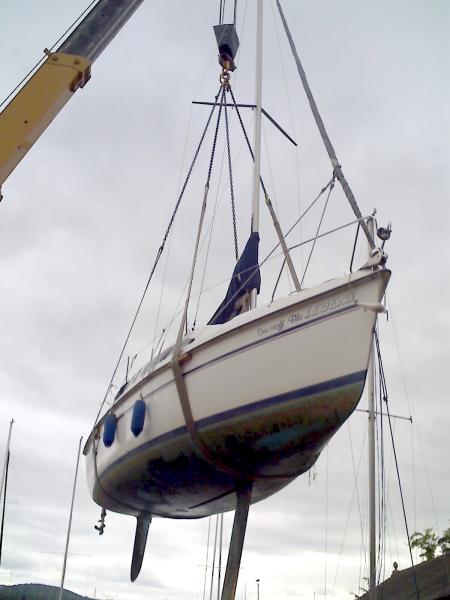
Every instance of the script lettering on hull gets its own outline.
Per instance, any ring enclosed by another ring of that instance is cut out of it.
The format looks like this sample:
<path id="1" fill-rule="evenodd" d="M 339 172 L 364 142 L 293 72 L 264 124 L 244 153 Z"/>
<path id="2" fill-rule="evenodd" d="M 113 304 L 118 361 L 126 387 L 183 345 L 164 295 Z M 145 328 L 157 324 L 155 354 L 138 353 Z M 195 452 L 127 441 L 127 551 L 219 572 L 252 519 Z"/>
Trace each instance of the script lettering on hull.
<path id="1" fill-rule="evenodd" d="M 266 336 L 288 330 L 303 322 L 307 322 L 313 319 L 333 312 L 341 308 L 357 302 L 357 300 L 353 291 L 350 291 L 343 294 L 315 302 L 295 312 L 289 314 L 273 323 L 258 327 L 257 332 L 257 336 Z"/>

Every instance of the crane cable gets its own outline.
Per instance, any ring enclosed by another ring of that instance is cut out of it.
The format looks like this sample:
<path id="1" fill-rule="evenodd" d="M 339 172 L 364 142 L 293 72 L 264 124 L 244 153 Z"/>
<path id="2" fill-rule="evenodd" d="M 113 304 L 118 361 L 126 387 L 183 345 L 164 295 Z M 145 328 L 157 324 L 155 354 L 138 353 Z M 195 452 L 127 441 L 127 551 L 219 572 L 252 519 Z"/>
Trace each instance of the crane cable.
<path id="1" fill-rule="evenodd" d="M 219 5 L 219 24 L 221 25 L 223 24 L 225 9 L 226 4 L 226 0 L 220 0 Z M 237 3 L 237 0 L 234 0 L 233 19 L 233 25 L 236 26 Z"/>

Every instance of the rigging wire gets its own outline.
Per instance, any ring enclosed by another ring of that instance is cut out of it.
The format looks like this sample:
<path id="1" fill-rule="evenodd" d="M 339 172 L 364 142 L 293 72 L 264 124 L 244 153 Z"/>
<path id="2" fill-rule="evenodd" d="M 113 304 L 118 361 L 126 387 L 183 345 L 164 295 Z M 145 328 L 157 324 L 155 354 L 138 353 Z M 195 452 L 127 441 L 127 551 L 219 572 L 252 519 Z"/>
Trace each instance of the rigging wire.
<path id="1" fill-rule="evenodd" d="M 349 523 L 352 511 L 353 503 L 356 494 L 356 496 L 359 503 L 357 479 L 363 456 L 363 452 L 361 452 L 359 459 L 358 465 L 356 471 L 354 470 L 354 484 L 350 501 L 348 510 L 347 515 L 343 538 L 341 544 L 339 555 L 339 560 L 336 569 L 333 585 L 331 592 L 331 597 L 334 597 L 335 588 L 339 571 L 341 558 L 342 558 Z M 354 463 L 353 448 L 351 438 L 350 426 L 347 420 L 348 431 L 350 439 L 350 445 L 352 457 L 353 467 L 355 466 Z M 365 442 L 365 438 L 364 436 L 363 445 Z M 363 431 L 367 432 L 367 428 Z"/>
<path id="2" fill-rule="evenodd" d="M 271 298 L 271 302 L 273 302 L 278 285 L 281 279 L 282 274 L 286 263 L 286 259 L 285 256 L 284 256 L 282 264 L 278 274 L 277 279 L 275 283 Z"/>
<path id="3" fill-rule="evenodd" d="M 360 220 L 357 219 L 331 229 L 317 236 L 305 240 L 299 244 L 289 247 L 289 251 L 313 242 L 316 239 L 320 239 L 324 237 L 356 224 Z M 159 344 L 161 346 L 164 342 L 162 335 L 167 334 L 170 328 L 179 316 L 183 309 L 180 305 L 184 296 L 185 298 L 185 291 L 188 283 L 186 282 L 177 302 L 173 315 L 162 332 Z M 278 243 L 261 262 L 259 262 L 258 267 L 262 267 L 268 261 L 284 256 L 283 251 L 273 254 L 279 245 Z M 201 293 L 206 293 L 224 284 L 229 284 L 230 281 L 229 276 L 203 289 Z M 249 267 L 241 272 L 241 274 L 250 273 L 249 279 L 253 276 L 256 267 Z M 197 297 L 200 293 L 200 291 L 191 294 L 191 298 Z M 236 296 L 229 298 L 231 303 Z M 241 287 L 237 290 L 236 295 L 243 288 Z M 246 279 L 242 285 L 243 286 L 247 283 L 248 279 Z M 146 348 L 148 345 L 147 343 L 142 350 Z M 311 206 L 306 209 L 305 214 Z M 367 220 L 367 216 L 362 218 Z M 313 203 L 317 200 L 315 199 Z"/>
<path id="4" fill-rule="evenodd" d="M 304 217 L 325 192 L 329 187 L 330 189 L 325 205 L 325 209 L 332 189 L 332 184 L 334 187 L 334 175 L 325 187 L 324 186 L 317 196 L 307 208 L 294 223 L 284 236 L 286 238 L 296 226 Z M 313 242 L 313 244 L 325 234 L 319 235 L 317 230 L 316 234 L 313 238 L 306 240 L 288 248 L 289 251 L 302 246 L 309 242 Z M 285 265 L 285 260 L 281 267 L 272 295 L 272 301 L 273 299 L 279 282 L 281 277 L 282 271 Z M 306 272 L 312 254 L 311 250 L 309 257 L 303 276 L 301 283 L 302 285 Z M 272 251 L 260 265 L 262 265 L 272 253 L 279 245 L 279 242 Z M 324 212 L 323 211 L 321 220 L 319 224 L 319 230 L 322 221 Z"/>
<path id="5" fill-rule="evenodd" d="M 183 309 L 180 305 L 185 295 L 185 291 L 188 283 L 186 282 L 180 294 L 174 311 L 170 319 L 162 330 L 157 345 L 161 351 L 171 327 L 178 318 Z M 199 296 L 202 293 L 207 293 L 216 288 L 231 281 L 228 277 L 190 295 L 192 299 Z M 319 239 L 356 224 L 360 220 L 356 219 L 355 220 L 329 230 L 317 236 L 317 239 Z M 269 254 L 257 266 L 261 267 L 268 261 L 284 256 L 283 252 L 274 253 L 277 247 L 276 245 Z M 304 241 L 289 248 L 291 250 L 313 242 L 316 238 L 312 237 Z M 251 278 L 256 267 L 250 267 L 247 269 L 243 270 L 241 274 L 250 273 Z M 143 348 L 137 352 L 137 356 L 150 345 L 146 343 Z M 236 293 L 237 294 L 242 288 L 247 283 L 248 279 L 246 279 Z M 213 218 L 209 226 L 210 232 L 213 225 Z M 236 296 L 232 296 L 229 302 L 232 302 Z M 225 187 L 221 194 L 222 198 L 225 191 Z M 308 211 L 310 207 L 308 207 L 304 214 Z M 203 243 L 207 240 L 205 236 Z M 155 351 L 154 355 L 159 354 Z M 363 217 L 364 220 L 369 217 Z M 111 384 L 111 389 L 114 387 Z"/>
<path id="6" fill-rule="evenodd" d="M 279 245 L 279 241 L 266 256 L 257 266 L 253 266 L 239 272 L 241 276 L 247 273 L 249 275 L 237 290 L 234 295 L 229 298 L 229 302 L 223 307 L 227 307 L 236 297 L 239 292 L 244 288 L 248 281 L 253 277 L 256 270 L 261 267 L 267 262 L 284 254 L 281 252 L 272 256 Z M 355 220 L 343 225 L 334 228 L 315 237 L 305 240 L 299 244 L 295 244 L 287 249 L 291 250 L 312 242 L 316 239 L 319 239 L 355 224 L 360 219 L 355 219 Z M 228 278 L 210 286 L 203 291 L 207 292 L 224 283 L 229 283 L 230 279 Z M 363 217 L 363 219 L 367 219 L 369 217 Z M 306 209 L 305 213 L 310 209 Z"/>
<path id="7" fill-rule="evenodd" d="M 364 564 L 365 572 L 368 571 L 367 559 L 366 544 L 365 535 L 364 537 L 365 528 L 363 522 L 363 517 L 357 483 L 357 478 L 360 466 L 362 462 L 362 458 L 365 452 L 367 437 L 367 428 L 364 428 L 364 434 L 362 442 L 361 452 L 357 469 L 355 469 L 355 459 L 350 424 L 348 421 L 347 426 L 349 437 L 353 472 L 355 483 L 355 489 L 359 516 L 361 539 L 361 549 L 364 559 Z M 361 581 L 361 558 L 360 560 L 360 570 L 358 578 L 358 581 Z"/>
<path id="8" fill-rule="evenodd" d="M 297 131 L 295 123 L 294 112 L 292 106 L 290 90 L 289 89 L 287 76 L 281 48 L 280 39 L 278 19 L 276 17 L 275 8 L 273 2 L 271 4 L 275 35 L 283 79 L 285 91 L 285 95 L 288 106 L 290 121 L 291 121 L 290 125 L 293 131 L 294 139 L 297 139 Z M 300 165 L 299 158 L 300 156 L 298 146 L 295 148 L 296 166 L 296 180 L 297 202 L 298 214 L 300 214 L 302 209 L 300 179 Z M 302 248 L 300 248 L 300 263 L 301 269 L 303 272 L 303 257 Z M 302 242 L 302 229 L 300 223 L 299 230 L 299 242 Z"/>
<path id="9" fill-rule="evenodd" d="M 252 159 L 254 162 L 254 153 L 244 124 L 232 89 L 230 87 L 230 93 L 234 104 L 234 108 L 238 117 L 239 122 L 244 135 L 244 137 Z M 262 177 L 260 175 L 260 183 L 264 194 L 267 195 L 267 191 L 264 184 Z"/>
<path id="10" fill-rule="evenodd" d="M 413 501 L 414 523 L 414 531 L 417 531 L 417 522 L 416 501 L 416 485 L 415 466 L 415 462 L 414 441 L 414 437 L 412 434 L 412 428 L 411 431 L 411 456 L 412 468 L 413 490 Z"/>
<path id="11" fill-rule="evenodd" d="M 382 398 L 384 402 L 388 420 L 390 433 L 397 476 L 401 501 L 403 515 L 408 545 L 416 593 L 416 597 L 420 600 L 420 594 L 416 575 L 416 571 L 412 553 L 408 523 L 400 474 L 392 426 L 391 417 L 389 409 L 387 385 L 384 370 L 381 354 L 378 332 L 375 328 L 374 336 L 378 362 L 380 378 L 380 385 L 382 393 Z"/>
<path id="12" fill-rule="evenodd" d="M 415 417 L 415 412 L 412 401 L 410 401 L 409 390 L 406 381 L 402 357 L 396 329 L 396 324 L 394 311 L 391 302 L 389 302 L 389 312 L 391 316 L 392 327 L 397 354 L 400 366 L 400 370 L 403 388 L 409 412 Z M 422 459 L 424 465 L 429 494 L 431 502 L 436 528 L 440 529 L 437 511 L 432 487 L 422 438 L 420 429 L 417 425 L 416 430 L 419 441 L 419 446 Z"/>
<path id="13" fill-rule="evenodd" d="M 334 175 L 329 188 L 329 189 L 322 213 L 318 226 L 313 244 L 309 254 L 307 262 L 305 267 L 300 285 L 302 288 L 304 281 L 310 262 L 318 237 L 319 233 L 323 220 L 328 204 L 330 197 L 334 187 L 335 177 L 334 179 Z"/>
<path id="14" fill-rule="evenodd" d="M 275 190 L 276 189 L 273 175 L 272 166 L 270 159 L 267 140 L 266 131 L 263 121 L 262 126 L 262 131 L 264 143 L 265 150 L 267 158 L 269 172 L 273 195 L 273 199 L 274 211 L 277 215 L 277 219 L 279 220 L 278 215 L 279 210 Z M 277 279 L 272 296 L 272 301 L 282 275 L 283 269 L 286 264 L 286 257 L 284 257 L 281 270 Z M 286 271 L 289 288 L 291 293 L 293 290 L 292 281 L 289 270 Z"/>
<path id="15" fill-rule="evenodd" d="M 396 528 L 396 519 L 394 519 L 391 502 L 389 500 L 388 507 L 388 511 L 390 519 L 390 527 L 392 528 L 393 534 L 393 542 L 395 545 L 395 553 L 396 561 L 400 555 L 400 553 L 398 545 L 398 538 Z M 392 548 L 391 550 L 391 556 L 392 554 Z"/>
<path id="16" fill-rule="evenodd" d="M 378 487 L 379 491 L 378 514 L 378 541 L 377 554 L 379 558 L 377 567 L 376 580 L 378 585 L 380 583 L 385 566 L 384 550 L 385 550 L 384 542 L 385 538 L 385 496 L 386 492 L 385 481 L 384 442 L 383 411 L 381 385 L 376 386 L 378 382 L 376 378 L 374 384 L 376 389 L 374 395 L 378 402 L 379 419 L 376 420 L 376 431 L 375 429 L 377 443 L 378 461 L 379 466 L 378 473 Z"/>
<path id="17" fill-rule="evenodd" d="M 379 387 L 379 401 L 380 423 L 381 445 L 381 462 L 382 488 L 381 486 L 382 494 L 382 502 L 380 522 L 380 532 L 382 535 L 382 546 L 381 555 L 383 559 L 383 574 L 381 574 L 381 564 L 380 567 L 380 578 L 385 579 L 385 574 L 386 564 L 385 560 L 387 531 L 387 492 L 386 477 L 385 454 L 385 447 L 384 432 L 385 428 L 384 423 L 383 402 L 381 390 L 381 384 Z"/>
<path id="18" fill-rule="evenodd" d="M 250 281 L 257 269 L 264 265 L 270 258 L 275 251 L 280 246 L 280 242 L 277 242 L 270 252 L 266 256 L 256 267 L 252 266 L 247 269 L 240 271 L 239 276 L 241 278 L 244 273 L 248 273 L 249 275 L 241 284 L 232 297 L 230 297 L 224 308 L 230 305 L 232 301 L 236 298 L 240 291 L 245 288 L 245 285 Z M 328 184 L 323 188 L 319 194 L 306 209 L 299 219 L 303 218 L 333 181 L 333 177 Z M 329 231 L 323 234 L 315 236 L 315 237 L 305 241 L 290 248 L 288 250 L 318 239 L 330 233 Z M 291 232 L 299 220 L 297 220 L 284 236 L 285 238 Z M 348 224 L 334 229 L 333 232 L 350 225 Z M 354 220 L 351 224 L 355 222 Z"/>
<path id="19" fill-rule="evenodd" d="M 211 121 L 222 86 L 221 85 L 215 98 L 215 102 L 211 109 L 205 126 L 202 133 L 180 193 L 172 213 L 161 244 L 157 251 L 156 257 L 151 270 L 133 318 L 124 343 L 103 399 L 101 403 L 95 419 L 95 424 L 97 423 L 110 391 L 116 374 L 120 364 L 133 329 L 148 289 L 163 251 L 174 221 L 176 215 L 199 154 L 202 145 Z"/>

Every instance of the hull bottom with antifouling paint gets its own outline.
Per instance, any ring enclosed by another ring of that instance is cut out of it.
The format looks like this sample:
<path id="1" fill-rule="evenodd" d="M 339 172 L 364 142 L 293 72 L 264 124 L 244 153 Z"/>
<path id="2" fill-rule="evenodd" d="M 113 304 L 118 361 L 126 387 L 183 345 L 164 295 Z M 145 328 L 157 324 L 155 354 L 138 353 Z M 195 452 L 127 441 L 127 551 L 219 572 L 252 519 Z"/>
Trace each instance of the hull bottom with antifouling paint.
<path id="1" fill-rule="evenodd" d="M 339 381 L 324 383 L 322 391 L 300 390 L 289 399 L 274 399 L 261 401 L 261 408 L 253 407 L 246 414 L 200 429 L 201 437 L 214 454 L 238 473 L 254 480 L 252 498 L 254 502 L 269 496 L 282 488 L 299 475 L 311 468 L 326 443 L 357 405 L 364 386 L 365 371 Z M 184 431 L 173 432 L 172 439 L 140 448 L 138 452 L 128 454 L 117 464 L 113 464 L 102 478 L 103 485 L 111 490 L 113 497 L 129 498 L 135 510 L 148 512 L 150 506 L 152 514 L 170 517 L 200 517 L 235 509 L 236 478 L 225 473 L 205 460 L 194 451 L 184 427 Z"/>

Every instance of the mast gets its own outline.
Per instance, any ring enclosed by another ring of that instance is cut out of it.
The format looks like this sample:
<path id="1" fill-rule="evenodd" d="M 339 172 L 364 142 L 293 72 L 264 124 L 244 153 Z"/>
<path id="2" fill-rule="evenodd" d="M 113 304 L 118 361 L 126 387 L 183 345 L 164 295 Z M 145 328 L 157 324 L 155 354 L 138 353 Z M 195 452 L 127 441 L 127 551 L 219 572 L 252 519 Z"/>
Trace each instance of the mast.
<path id="1" fill-rule="evenodd" d="M 3 493 L 3 487 L 5 482 L 7 466 L 10 448 L 10 444 L 12 432 L 12 427 L 14 423 L 14 419 L 11 419 L 9 426 L 9 430 L 6 447 L 4 464 L 3 468 L 2 477 L 0 483 L 0 498 L 2 497 Z"/>
<path id="2" fill-rule="evenodd" d="M 376 481 L 375 428 L 375 362 L 374 341 L 372 337 L 370 358 L 368 372 L 368 450 L 369 472 L 369 590 L 370 600 L 376 600 Z M 370 217 L 367 224 L 373 240 L 374 228 L 374 218 Z M 371 249 L 370 242 L 368 251 L 370 259 Z M 374 331 L 377 323 L 375 318 Z"/>
<path id="3" fill-rule="evenodd" d="M 252 217 L 251 228 L 252 233 L 259 231 L 259 204 L 260 182 L 261 134 L 262 104 L 262 48 L 263 26 L 263 0 L 257 0 L 257 24 L 256 47 L 256 67 L 255 90 L 255 116 L 254 139 L 254 160 L 253 183 Z M 253 288 L 251 299 L 251 307 L 255 308 L 257 299 L 257 292 Z"/>
<path id="4" fill-rule="evenodd" d="M 9 465 L 10 455 L 10 443 L 11 439 L 12 427 L 14 423 L 14 418 L 10 422 L 4 465 L 0 487 L 0 499 L 3 498 L 2 517 L 1 521 L 0 538 L 0 565 L 1 563 L 2 549 L 3 543 L 4 525 L 5 521 L 6 501 L 7 485 Z"/>
<path id="5" fill-rule="evenodd" d="M 79 463 L 81 446 L 82 441 L 83 437 L 81 435 L 79 442 L 79 446 L 78 446 L 76 466 L 74 478 L 72 495 L 68 527 L 66 538 L 66 543 L 65 548 L 63 565 L 61 578 L 61 582 L 59 591 L 58 600 L 62 600 L 66 568 L 67 559 L 71 528 L 73 511 L 75 494 Z"/>

